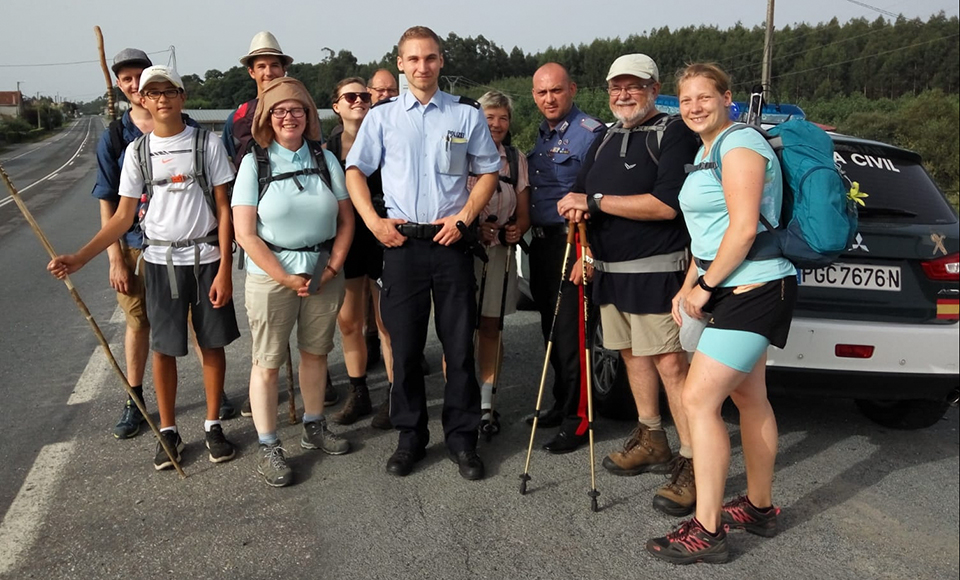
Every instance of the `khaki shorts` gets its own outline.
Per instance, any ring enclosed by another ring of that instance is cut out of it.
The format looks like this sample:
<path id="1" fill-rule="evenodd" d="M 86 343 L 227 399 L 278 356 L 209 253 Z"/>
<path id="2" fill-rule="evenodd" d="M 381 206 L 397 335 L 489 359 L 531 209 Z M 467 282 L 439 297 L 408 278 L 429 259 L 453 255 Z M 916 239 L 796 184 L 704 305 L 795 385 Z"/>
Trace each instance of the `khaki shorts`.
<path id="1" fill-rule="evenodd" d="M 509 251 L 508 247 L 500 245 L 487 247 L 486 250 L 489 260 L 487 264 L 486 285 L 484 292 L 481 316 L 492 318 L 499 318 L 502 297 L 506 262 L 508 258 L 512 259 L 507 286 L 506 301 L 503 315 L 509 315 L 516 311 L 518 287 L 516 259 L 514 253 Z M 475 274 L 478 287 L 478 300 L 479 298 L 479 286 L 482 280 L 483 262 L 476 258 L 475 263 Z"/>
<path id="2" fill-rule="evenodd" d="M 247 273 L 245 284 L 245 301 L 252 338 L 252 362 L 263 368 L 276 369 L 286 362 L 289 340 L 293 327 L 297 325 L 297 342 L 299 350 L 316 355 L 327 355 L 333 348 L 333 341 L 337 317 L 344 298 L 344 275 L 339 275 L 322 286 L 320 293 L 304 298 L 299 297 L 294 291 L 283 286 L 268 276 Z"/>
<path id="3" fill-rule="evenodd" d="M 140 269 L 139 275 L 135 274 L 142 250 L 133 248 L 122 249 L 124 261 L 131 274 L 128 290 L 130 294 L 123 294 L 117 291 L 117 300 L 118 304 L 125 314 L 127 327 L 135 330 L 146 329 L 150 327 L 145 306 L 145 295 L 144 268 Z"/>
<path id="4" fill-rule="evenodd" d="M 603 332 L 603 344 L 605 348 L 613 350 L 622 350 L 630 348 L 634 356 L 649 356 L 683 351 L 679 338 L 679 328 L 670 313 L 660 314 L 632 314 L 619 312 L 614 305 L 601 305 L 600 309 Z"/>

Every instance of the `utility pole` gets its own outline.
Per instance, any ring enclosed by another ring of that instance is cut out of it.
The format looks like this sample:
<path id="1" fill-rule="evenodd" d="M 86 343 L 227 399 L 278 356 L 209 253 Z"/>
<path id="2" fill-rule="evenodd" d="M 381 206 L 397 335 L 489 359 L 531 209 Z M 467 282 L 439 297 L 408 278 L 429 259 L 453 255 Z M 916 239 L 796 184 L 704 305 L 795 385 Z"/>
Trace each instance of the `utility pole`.
<path id="1" fill-rule="evenodd" d="M 23 96 L 20 90 L 20 85 L 25 83 L 22 81 L 17 81 L 17 91 L 18 95 L 17 112 L 17 117 L 22 119 L 23 113 Z"/>
<path id="2" fill-rule="evenodd" d="M 769 91 L 771 87 L 772 49 L 774 25 L 774 0 L 768 0 L 765 39 L 764 43 L 761 82 L 765 91 Z"/>

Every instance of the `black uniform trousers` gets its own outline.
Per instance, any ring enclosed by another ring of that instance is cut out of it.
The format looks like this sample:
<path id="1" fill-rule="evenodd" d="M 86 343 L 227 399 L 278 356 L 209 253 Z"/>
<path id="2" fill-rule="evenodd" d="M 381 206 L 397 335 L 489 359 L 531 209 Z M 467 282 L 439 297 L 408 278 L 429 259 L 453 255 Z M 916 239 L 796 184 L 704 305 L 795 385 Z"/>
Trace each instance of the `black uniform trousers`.
<path id="1" fill-rule="evenodd" d="M 550 363 L 554 373 L 553 393 L 555 402 L 555 409 L 563 413 L 564 419 L 560 429 L 581 435 L 587 431 L 586 400 L 581 397 L 579 322 L 581 314 L 577 286 L 569 281 L 569 273 L 576 260 L 576 248 L 571 248 L 566 275 L 563 279 L 563 293 L 557 317 Z M 549 337 L 561 281 L 561 268 L 566 245 L 566 233 L 540 238 L 533 238 L 529 256 L 531 294 L 541 315 L 541 328 L 545 343 Z M 591 320 L 598 318 L 592 315 L 596 308 L 591 308 Z M 588 323 L 587 332 L 593 331 Z"/>
<path id="2" fill-rule="evenodd" d="M 443 246 L 427 240 L 409 238 L 402 247 L 385 249 L 380 301 L 382 317 L 393 347 L 394 382 L 390 395 L 390 420 L 399 432 L 399 449 L 424 449 L 429 442 L 428 421 L 424 377 L 420 361 L 426 342 L 432 296 L 435 313 L 436 332 L 442 344 L 446 365 L 446 379 L 442 417 L 446 446 L 453 452 L 475 449 L 481 414 L 479 385 L 476 378 L 473 337 L 477 306 L 473 255 L 465 253 L 460 244 Z"/>

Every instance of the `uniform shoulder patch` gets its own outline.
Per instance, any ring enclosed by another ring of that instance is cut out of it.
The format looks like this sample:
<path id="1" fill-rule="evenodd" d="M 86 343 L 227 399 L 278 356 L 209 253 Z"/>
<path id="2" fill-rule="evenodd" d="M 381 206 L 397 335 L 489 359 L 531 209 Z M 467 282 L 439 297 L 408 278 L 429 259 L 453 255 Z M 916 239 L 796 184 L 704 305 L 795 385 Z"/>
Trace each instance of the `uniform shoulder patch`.
<path id="1" fill-rule="evenodd" d="M 371 106 L 371 109 L 385 104 L 394 102 L 399 98 L 397 97 L 389 97 L 391 98 L 381 100 Z"/>
<path id="2" fill-rule="evenodd" d="M 589 131 L 594 132 L 605 126 L 604 123 L 599 120 L 592 117 L 583 117 L 580 121 L 580 126 L 588 130 Z"/>
<path id="3" fill-rule="evenodd" d="M 457 103 L 471 106 L 477 109 L 481 108 L 480 103 L 475 100 L 464 96 L 460 96 Z"/>

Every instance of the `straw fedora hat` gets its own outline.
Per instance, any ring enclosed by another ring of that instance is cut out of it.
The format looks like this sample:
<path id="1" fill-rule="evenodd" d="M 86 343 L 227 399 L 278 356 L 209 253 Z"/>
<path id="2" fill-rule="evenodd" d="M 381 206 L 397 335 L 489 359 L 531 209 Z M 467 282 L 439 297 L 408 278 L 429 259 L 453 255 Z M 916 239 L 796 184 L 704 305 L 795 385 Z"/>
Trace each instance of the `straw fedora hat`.
<path id="1" fill-rule="evenodd" d="M 279 57 L 283 66 L 287 67 L 293 62 L 293 58 L 283 53 L 275 36 L 271 33 L 267 31 L 261 31 L 254 36 L 251 42 L 248 54 L 245 55 L 238 60 L 244 65 L 249 68 L 249 63 L 251 59 L 257 56 L 272 55 Z"/>

